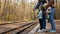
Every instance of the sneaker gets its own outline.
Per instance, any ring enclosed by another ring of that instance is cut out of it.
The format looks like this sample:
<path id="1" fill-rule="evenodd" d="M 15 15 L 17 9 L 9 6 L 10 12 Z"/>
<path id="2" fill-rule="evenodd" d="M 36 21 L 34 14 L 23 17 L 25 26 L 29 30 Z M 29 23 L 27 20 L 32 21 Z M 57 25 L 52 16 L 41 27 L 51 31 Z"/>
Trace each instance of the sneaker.
<path id="1" fill-rule="evenodd" d="M 51 30 L 48 32 L 56 32 L 56 30 Z"/>
<path id="2" fill-rule="evenodd" d="M 41 29 L 44 31 L 46 31 L 46 29 Z"/>
<path id="3" fill-rule="evenodd" d="M 38 32 L 42 32 L 43 30 L 38 29 Z"/>

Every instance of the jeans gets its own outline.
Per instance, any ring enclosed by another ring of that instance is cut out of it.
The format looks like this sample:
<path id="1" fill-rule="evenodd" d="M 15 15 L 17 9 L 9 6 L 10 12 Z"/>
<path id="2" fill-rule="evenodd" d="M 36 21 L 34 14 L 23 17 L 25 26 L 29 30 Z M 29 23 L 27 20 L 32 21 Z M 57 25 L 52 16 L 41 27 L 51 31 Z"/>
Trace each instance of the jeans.
<path id="1" fill-rule="evenodd" d="M 51 25 L 52 30 L 56 30 L 56 27 L 54 19 L 55 8 L 51 8 L 51 14 L 50 12 L 49 17 Z"/>
<path id="2" fill-rule="evenodd" d="M 43 18 L 43 29 L 46 29 L 46 17 L 44 13 L 42 20 Z"/>

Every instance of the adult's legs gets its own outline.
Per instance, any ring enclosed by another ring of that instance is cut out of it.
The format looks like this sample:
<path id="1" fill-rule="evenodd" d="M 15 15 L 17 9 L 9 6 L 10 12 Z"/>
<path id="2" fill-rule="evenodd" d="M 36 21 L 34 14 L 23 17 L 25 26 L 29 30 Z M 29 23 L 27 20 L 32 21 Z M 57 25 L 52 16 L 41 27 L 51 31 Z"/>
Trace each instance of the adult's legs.
<path id="1" fill-rule="evenodd" d="M 51 24 L 51 28 L 52 27 L 50 31 L 51 32 L 56 32 L 56 27 L 54 19 L 55 8 L 51 8 L 51 13 L 49 15 L 50 20 Z"/>

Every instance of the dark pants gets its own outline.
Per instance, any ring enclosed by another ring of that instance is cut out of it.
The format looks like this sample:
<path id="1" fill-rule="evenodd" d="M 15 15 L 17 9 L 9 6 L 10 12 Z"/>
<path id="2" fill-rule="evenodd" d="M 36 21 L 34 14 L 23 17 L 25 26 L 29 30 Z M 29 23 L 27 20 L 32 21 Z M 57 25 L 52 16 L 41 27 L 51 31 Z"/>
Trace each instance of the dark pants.
<path id="1" fill-rule="evenodd" d="M 43 28 L 43 20 L 41 19 L 39 19 L 40 26 L 40 30 L 44 29 Z"/>
<path id="2" fill-rule="evenodd" d="M 46 29 L 46 19 L 44 14 L 42 19 L 39 19 L 40 26 L 40 30 L 45 29 Z"/>
<path id="3" fill-rule="evenodd" d="M 46 29 L 46 17 L 44 13 L 43 18 L 43 29 Z"/>

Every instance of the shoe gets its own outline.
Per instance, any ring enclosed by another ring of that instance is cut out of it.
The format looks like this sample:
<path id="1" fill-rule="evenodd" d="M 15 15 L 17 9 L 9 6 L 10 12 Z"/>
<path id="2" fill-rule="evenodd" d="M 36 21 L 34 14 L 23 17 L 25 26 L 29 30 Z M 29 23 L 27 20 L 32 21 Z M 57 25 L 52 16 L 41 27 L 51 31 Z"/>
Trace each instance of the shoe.
<path id="1" fill-rule="evenodd" d="M 38 32 L 43 32 L 43 30 L 38 29 Z"/>
<path id="2" fill-rule="evenodd" d="M 51 30 L 48 32 L 56 32 L 56 30 Z"/>
<path id="3" fill-rule="evenodd" d="M 46 29 L 41 29 L 44 31 L 46 31 Z"/>

